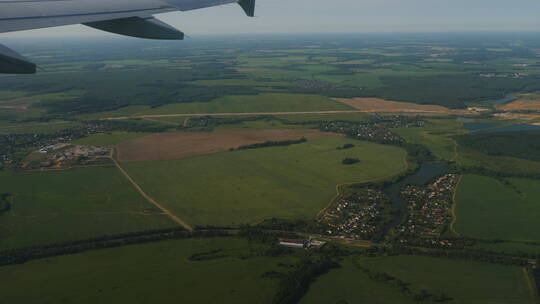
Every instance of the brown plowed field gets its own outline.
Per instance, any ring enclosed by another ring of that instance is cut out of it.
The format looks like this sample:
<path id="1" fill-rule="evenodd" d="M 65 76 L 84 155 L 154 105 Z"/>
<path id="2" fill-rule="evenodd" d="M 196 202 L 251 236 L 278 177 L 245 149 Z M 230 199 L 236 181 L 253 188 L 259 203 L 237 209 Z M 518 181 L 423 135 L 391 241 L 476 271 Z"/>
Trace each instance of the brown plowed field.
<path id="1" fill-rule="evenodd" d="M 332 133 L 325 133 L 315 130 L 226 130 L 210 132 L 172 132 L 153 134 L 148 136 L 127 141 L 117 145 L 118 157 L 119 161 L 150 161 L 179 159 L 199 155 L 206 155 L 224 151 L 241 146 L 270 141 L 279 141 L 294 140 L 303 137 L 310 139 L 316 139 L 320 138 L 341 136 L 343 135 Z"/>
<path id="2" fill-rule="evenodd" d="M 536 99 L 537 100 L 531 99 L 522 99 L 497 107 L 497 108 L 501 110 L 512 111 L 518 111 L 522 110 L 531 111 L 540 111 L 540 100 Z"/>
<path id="3" fill-rule="evenodd" d="M 335 99 L 335 100 L 358 110 L 366 112 L 380 112 L 403 113 L 416 113 L 440 115 L 443 114 L 453 114 L 460 115 L 475 114 L 475 112 L 464 110 L 455 110 L 436 105 L 423 105 L 412 103 L 391 101 L 375 98 L 353 98 L 351 99 Z"/>

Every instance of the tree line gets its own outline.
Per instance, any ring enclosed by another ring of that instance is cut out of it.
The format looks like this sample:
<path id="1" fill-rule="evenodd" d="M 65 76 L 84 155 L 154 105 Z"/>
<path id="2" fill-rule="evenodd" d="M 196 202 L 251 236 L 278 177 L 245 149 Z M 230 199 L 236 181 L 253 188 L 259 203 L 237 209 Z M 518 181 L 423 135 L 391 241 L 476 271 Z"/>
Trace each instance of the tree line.
<path id="1" fill-rule="evenodd" d="M 23 248 L 11 249 L 0 251 L 0 266 L 16 264 L 22 264 L 32 260 L 56 256 L 79 253 L 92 250 L 118 247 L 122 246 L 168 240 L 189 238 L 202 237 L 227 237 L 232 235 L 230 232 L 217 230 L 189 232 L 181 228 L 172 228 L 170 229 L 150 230 L 120 234 L 109 235 L 93 238 L 67 242 L 44 245 L 39 245 Z"/>
<path id="2" fill-rule="evenodd" d="M 443 293 L 437 294 L 430 292 L 426 290 L 421 290 L 420 292 L 416 292 L 410 288 L 411 284 L 389 274 L 384 272 L 379 272 L 371 270 L 361 265 L 354 259 L 354 266 L 360 270 L 372 280 L 374 281 L 381 282 L 391 287 L 396 289 L 403 294 L 408 297 L 417 302 L 445 302 L 454 300 L 452 298 Z"/>
<path id="3" fill-rule="evenodd" d="M 4 193 L 0 194 L 0 216 L 10 211 L 12 207 L 11 203 L 12 195 L 8 193 Z"/>
<path id="4" fill-rule="evenodd" d="M 273 299 L 272 304 L 297 304 L 307 292 L 311 284 L 319 277 L 327 273 L 332 269 L 339 267 L 339 263 L 333 258 L 326 255 L 321 256 L 305 257 L 295 266 L 294 270 L 284 275 L 280 280 L 278 290 Z"/>
<path id="5" fill-rule="evenodd" d="M 238 150 L 245 150 L 263 148 L 272 147 L 283 146 L 287 146 L 304 143 L 308 140 L 304 137 L 301 138 L 296 140 L 274 141 L 268 141 L 261 143 L 257 143 L 248 145 L 244 145 L 236 148 L 232 148 L 230 149 L 231 151 Z"/>

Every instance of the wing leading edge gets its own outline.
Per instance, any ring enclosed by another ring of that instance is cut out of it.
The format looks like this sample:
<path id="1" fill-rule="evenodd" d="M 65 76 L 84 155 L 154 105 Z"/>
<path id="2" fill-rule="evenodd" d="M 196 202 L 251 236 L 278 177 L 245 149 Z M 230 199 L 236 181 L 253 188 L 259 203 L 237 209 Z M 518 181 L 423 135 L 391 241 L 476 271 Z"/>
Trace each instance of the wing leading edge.
<path id="1" fill-rule="evenodd" d="M 94 28 L 113 33 L 140 38 L 181 40 L 185 37 L 182 32 L 154 18 L 154 14 L 176 11 L 187 11 L 234 3 L 238 3 L 249 17 L 253 17 L 255 10 L 255 0 L 0 0 L 0 33 L 76 24 L 83 24 Z M 0 73 L 35 73 L 35 65 L 17 53 L 4 46 L 0 45 Z"/>

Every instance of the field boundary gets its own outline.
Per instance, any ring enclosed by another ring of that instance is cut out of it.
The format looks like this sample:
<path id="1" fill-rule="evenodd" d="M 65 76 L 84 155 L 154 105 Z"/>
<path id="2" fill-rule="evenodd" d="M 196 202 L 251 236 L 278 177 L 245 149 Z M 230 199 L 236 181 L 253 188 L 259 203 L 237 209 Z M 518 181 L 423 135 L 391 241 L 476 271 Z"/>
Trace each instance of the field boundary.
<path id="1" fill-rule="evenodd" d="M 523 267 L 523 272 L 526 280 L 529 287 L 531 300 L 532 300 L 532 303 L 536 304 L 540 303 L 540 299 L 537 287 L 536 286 L 536 281 L 530 269 L 526 267 Z"/>
<path id="2" fill-rule="evenodd" d="M 449 227 L 451 232 L 456 236 L 461 236 L 461 234 L 456 231 L 454 226 L 457 220 L 456 209 L 457 205 L 457 201 L 456 197 L 458 189 L 462 181 L 464 175 L 460 175 L 452 196 L 452 200 L 453 202 L 451 210 L 452 218 L 452 220 Z"/>

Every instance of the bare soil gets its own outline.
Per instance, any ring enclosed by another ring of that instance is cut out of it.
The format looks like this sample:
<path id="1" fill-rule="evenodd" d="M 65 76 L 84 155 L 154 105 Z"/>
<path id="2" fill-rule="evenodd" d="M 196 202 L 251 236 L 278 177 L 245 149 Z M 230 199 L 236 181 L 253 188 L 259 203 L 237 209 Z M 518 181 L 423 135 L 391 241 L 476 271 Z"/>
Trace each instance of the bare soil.
<path id="1" fill-rule="evenodd" d="M 279 141 L 294 140 L 303 137 L 310 139 L 314 139 L 330 137 L 343 136 L 340 134 L 322 132 L 315 130 L 224 130 L 209 132 L 171 132 L 154 134 L 144 137 L 131 140 L 121 143 L 117 146 L 118 158 L 121 162 L 138 161 L 148 161 L 169 160 L 185 158 L 194 156 L 211 154 L 226 151 L 232 148 L 236 148 L 240 146 L 247 145 L 269 141 Z"/>
<path id="2" fill-rule="evenodd" d="M 497 108 L 501 110 L 512 111 L 519 111 L 523 110 L 528 111 L 540 111 L 540 99 L 522 99 L 503 105 L 502 105 Z"/>
<path id="3" fill-rule="evenodd" d="M 24 97 L 23 98 L 19 98 L 8 101 L 1 102 L 0 109 L 2 109 L 17 112 L 26 112 L 28 111 L 30 106 L 38 102 L 39 101 L 30 98 Z"/>

